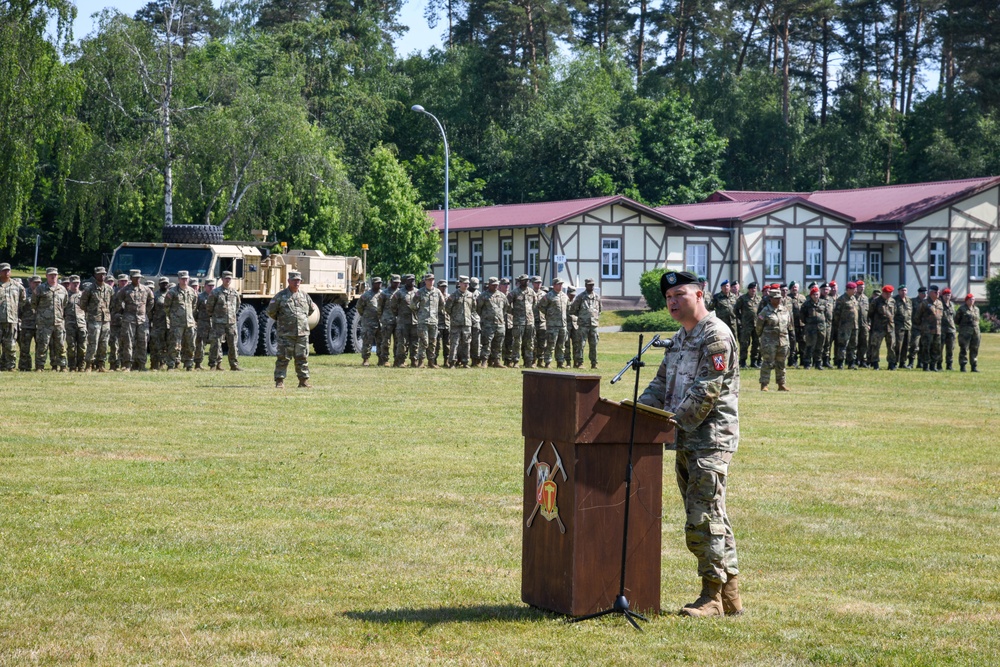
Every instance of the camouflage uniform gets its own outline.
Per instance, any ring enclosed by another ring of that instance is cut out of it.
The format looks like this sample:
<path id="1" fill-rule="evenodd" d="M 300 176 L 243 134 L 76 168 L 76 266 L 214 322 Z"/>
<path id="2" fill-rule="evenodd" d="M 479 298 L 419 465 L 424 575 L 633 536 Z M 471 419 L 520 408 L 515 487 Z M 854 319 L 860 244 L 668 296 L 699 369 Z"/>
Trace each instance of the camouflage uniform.
<path id="1" fill-rule="evenodd" d="M 808 298 L 801 308 L 800 313 L 803 325 L 804 337 L 804 344 L 802 352 L 802 366 L 808 369 L 811 365 L 820 370 L 823 365 L 823 352 L 827 329 L 826 304 L 820 299 L 815 300 Z"/>
<path id="2" fill-rule="evenodd" d="M 416 289 L 408 291 L 405 287 L 401 287 L 392 297 L 390 306 L 396 318 L 395 340 L 396 344 L 395 355 L 395 366 L 404 366 L 408 353 L 411 366 L 416 366 L 416 351 L 417 346 L 416 331 L 416 313 L 411 310 L 410 305 L 416 294 Z"/>
<path id="3" fill-rule="evenodd" d="M 498 290 L 492 292 L 487 290 L 480 294 L 477 300 L 477 311 L 479 316 L 482 333 L 481 358 L 480 365 L 494 367 L 502 367 L 501 359 L 503 339 L 505 331 L 506 313 L 509 308 L 506 295 Z M 497 284 L 491 279 L 490 284 Z"/>
<path id="4" fill-rule="evenodd" d="M 17 343 L 16 338 L 19 319 L 18 314 L 26 300 L 25 290 L 19 281 L 8 278 L 8 282 L 0 283 L 0 371 L 13 371 L 16 366 Z"/>
<path id="5" fill-rule="evenodd" d="M 464 367 L 470 363 L 470 341 L 472 329 L 473 314 L 476 309 L 476 301 L 471 292 L 457 289 L 448 296 L 445 306 L 450 322 L 451 351 L 449 361 L 453 367 L 460 362 Z M 459 276 L 460 283 L 464 276 Z"/>
<path id="6" fill-rule="evenodd" d="M 380 282 L 377 290 L 375 284 L 360 297 L 357 306 L 357 316 L 361 318 L 360 322 L 362 341 L 361 357 L 366 365 L 371 355 L 371 347 L 378 344 L 380 329 L 380 314 L 384 293 L 381 288 Z"/>
<path id="7" fill-rule="evenodd" d="M 212 318 L 207 306 L 211 291 L 203 291 L 198 294 L 198 300 L 196 306 L 196 337 L 194 349 L 194 360 L 196 369 L 201 369 L 205 355 L 205 347 L 210 343 L 212 336 Z"/>
<path id="8" fill-rule="evenodd" d="M 868 313 L 869 313 L 870 301 L 863 291 L 863 287 L 859 286 L 855 297 L 858 303 L 858 329 L 856 355 L 858 365 L 863 367 L 867 365 L 867 356 L 869 345 L 870 324 Z"/>
<path id="9" fill-rule="evenodd" d="M 451 354 L 450 317 L 445 306 L 448 297 L 446 281 L 439 281 L 438 288 L 442 295 L 442 304 L 439 316 L 437 337 L 433 352 L 430 356 L 431 361 L 436 365 L 439 355 L 441 358 L 441 365 L 447 367 Z"/>
<path id="10" fill-rule="evenodd" d="M 674 412 L 676 423 L 676 475 L 686 512 L 685 532 L 688 549 L 698 558 L 698 575 L 713 582 L 724 583 L 738 574 L 737 552 L 733 530 L 726 512 L 725 493 L 729 466 L 739 442 L 738 406 L 739 378 L 736 345 L 731 328 L 710 312 L 689 332 L 682 328 L 673 338 L 674 345 L 666 351 L 655 377 L 639 399 L 639 403 Z"/>
<path id="11" fill-rule="evenodd" d="M 912 323 L 912 301 L 907 297 L 894 298 L 895 309 L 894 314 L 895 356 L 898 365 L 902 367 L 907 364 L 907 358 L 909 349 Z"/>
<path id="12" fill-rule="evenodd" d="M 535 292 L 529 285 L 524 288 L 516 287 L 508 293 L 508 301 L 511 307 L 514 325 L 511 354 L 512 364 L 516 366 L 523 356 L 524 365 L 528 367 L 532 366 L 534 362 L 534 331 L 536 296 Z"/>
<path id="13" fill-rule="evenodd" d="M 853 296 L 845 293 L 837 299 L 834 312 L 835 331 L 837 344 L 836 351 L 836 366 L 841 369 L 846 361 L 850 368 L 855 368 L 858 345 L 859 312 L 859 305 L 857 299 Z"/>
<path id="14" fill-rule="evenodd" d="M 429 288 L 425 285 L 418 289 L 409 306 L 417 320 L 416 326 L 417 348 L 416 358 L 418 366 L 422 366 L 429 355 L 433 352 L 438 331 L 438 324 L 439 314 L 443 306 L 443 297 L 439 289 L 433 285 Z M 430 360 L 429 364 L 433 364 L 433 360 Z"/>
<path id="15" fill-rule="evenodd" d="M 563 367 L 566 361 L 563 354 L 566 332 L 566 325 L 568 305 L 568 299 L 565 293 L 556 291 L 552 288 L 541 301 L 541 308 L 544 312 L 547 331 L 547 343 L 543 355 L 544 366 L 549 367 L 554 352 L 558 367 Z"/>
<path id="16" fill-rule="evenodd" d="M 836 337 L 836 333 L 834 319 L 834 313 L 836 302 L 834 298 L 830 297 L 822 298 L 821 296 L 820 301 L 824 305 L 826 317 L 826 328 L 822 345 L 823 366 L 832 367 L 830 363 L 830 350 Z"/>
<path id="17" fill-rule="evenodd" d="M 274 296 L 265 311 L 268 316 L 276 321 L 278 343 L 274 374 L 274 381 L 283 381 L 286 376 L 290 357 L 294 357 L 296 374 L 300 382 L 300 386 L 304 386 L 309 377 L 308 359 L 309 347 L 309 330 L 308 318 L 316 311 L 316 306 L 310 297 L 301 289 L 294 293 L 286 287 Z"/>
<path id="18" fill-rule="evenodd" d="M 921 303 L 917 318 L 921 330 L 920 347 L 920 365 L 926 372 L 940 369 L 941 349 L 941 325 L 944 309 L 940 299 L 932 300 L 928 298 Z"/>
<path id="19" fill-rule="evenodd" d="M 544 354 L 548 339 L 546 317 L 542 303 L 546 296 L 546 292 L 539 288 L 535 293 L 535 302 L 536 306 L 534 316 L 534 329 L 535 333 L 534 350 L 534 358 L 539 367 L 543 362 Z"/>
<path id="20" fill-rule="evenodd" d="M 88 337 L 85 363 L 88 368 L 103 371 L 108 355 L 108 346 L 111 329 L 111 302 L 115 292 L 113 287 L 106 282 L 99 285 L 95 282 L 89 285 L 81 298 L 81 305 L 86 313 Z"/>
<path id="21" fill-rule="evenodd" d="M 380 365 L 388 365 L 389 357 L 393 350 L 393 339 L 395 332 L 397 318 L 394 311 L 390 306 L 392 297 L 399 288 L 394 289 L 390 286 L 382 290 L 378 306 L 380 325 L 379 351 L 378 356 Z M 398 281 L 398 276 L 393 276 L 392 281 Z"/>
<path id="22" fill-rule="evenodd" d="M 471 363 L 476 364 L 485 361 L 486 353 L 482 348 L 482 333 L 481 318 L 478 312 L 478 305 L 481 293 L 478 287 L 478 280 L 470 281 L 469 291 L 473 294 L 477 307 L 473 309 L 473 320 L 472 329 L 470 337 L 470 355 Z"/>
<path id="23" fill-rule="evenodd" d="M 955 318 L 955 322 L 958 329 L 960 371 L 965 372 L 966 368 L 966 361 L 970 362 L 972 372 L 978 372 L 977 363 L 981 338 L 980 327 L 980 311 L 976 305 L 969 306 L 964 303 L 958 308 Z"/>
<path id="24" fill-rule="evenodd" d="M 149 347 L 151 366 L 154 371 L 166 367 L 167 355 L 168 331 L 166 309 L 164 303 L 169 287 L 169 283 L 161 282 L 159 288 L 154 293 L 154 304 L 150 319 L 150 328 Z"/>
<path id="25" fill-rule="evenodd" d="M 749 352 L 749 361 L 752 366 L 758 366 L 760 358 L 759 337 L 756 332 L 755 321 L 761 302 L 761 294 L 755 294 L 752 298 L 749 293 L 739 296 L 734 310 L 739 322 L 740 367 L 747 366 Z"/>
<path id="26" fill-rule="evenodd" d="M 953 369 L 953 365 L 956 337 L 955 310 L 950 300 L 946 301 L 942 299 L 942 304 L 943 314 L 941 322 L 941 343 L 943 360 L 948 371 Z"/>
<path id="27" fill-rule="evenodd" d="M 786 362 L 789 345 L 789 339 L 794 336 L 791 312 L 782 302 L 775 307 L 768 302 L 757 316 L 756 331 L 761 341 L 762 359 L 760 374 L 760 383 L 762 388 L 767 386 L 770 381 L 771 369 L 773 368 L 776 381 L 780 388 L 784 388 L 786 383 Z"/>
<path id="28" fill-rule="evenodd" d="M 129 284 L 121 291 L 123 308 L 123 315 L 121 327 L 120 355 L 120 369 L 125 370 L 139 370 L 145 368 L 147 355 L 146 334 L 148 323 L 148 314 L 152 311 L 154 300 L 152 290 L 141 283 L 135 285 Z"/>
<path id="29" fill-rule="evenodd" d="M 919 368 L 924 364 L 920 360 L 920 356 L 922 333 L 922 326 L 920 320 L 921 307 L 927 300 L 926 294 L 918 294 L 918 297 L 911 299 L 912 324 L 910 345 L 908 355 L 908 366 L 912 367 L 916 358 Z"/>
<path id="30" fill-rule="evenodd" d="M 598 364 L 597 346 L 599 341 L 599 316 L 602 311 L 601 298 L 597 293 L 584 291 L 577 296 L 570 307 L 571 314 L 578 316 L 578 323 L 577 340 L 574 352 L 574 366 L 578 368 L 583 365 L 583 351 L 585 341 L 589 346 L 589 360 L 592 368 L 597 368 Z"/>
<path id="31" fill-rule="evenodd" d="M 895 341 L 894 324 L 896 308 L 895 301 L 891 296 L 886 299 L 884 291 L 870 301 L 868 319 L 871 325 L 868 353 L 868 363 L 877 370 L 880 363 L 881 346 L 884 340 L 887 348 L 886 356 L 889 370 L 895 369 L 897 362 L 895 350 Z"/>
<path id="32" fill-rule="evenodd" d="M 32 361 L 31 348 L 34 341 L 36 325 L 35 322 L 35 313 L 31 297 L 33 293 L 26 292 L 26 297 L 18 313 L 19 327 L 19 356 L 18 369 L 22 372 L 27 372 L 32 370 Z"/>
<path id="33" fill-rule="evenodd" d="M 721 291 L 713 296 L 711 309 L 716 315 L 721 320 L 731 329 L 736 338 L 738 329 L 738 318 L 736 312 L 736 305 L 739 298 L 735 294 L 731 293 L 727 295 Z"/>
<path id="34" fill-rule="evenodd" d="M 66 330 L 67 352 L 67 365 L 69 370 L 82 372 L 86 365 L 87 335 L 87 322 L 86 313 L 81 304 L 83 293 L 79 291 L 68 294 L 64 315 Z"/>
<path id="35" fill-rule="evenodd" d="M 66 289 L 58 284 L 51 286 L 43 282 L 31 299 L 35 314 L 35 370 L 44 370 L 46 356 L 49 351 L 50 365 L 53 370 L 66 368 L 66 347 L 65 310 L 69 295 Z"/>
<path id="36" fill-rule="evenodd" d="M 109 333 L 108 350 L 109 369 L 116 372 L 121 366 L 121 349 L 123 314 L 124 312 L 124 287 L 120 288 L 116 287 L 109 306 L 111 314 L 111 324 Z"/>
<path id="37" fill-rule="evenodd" d="M 164 307 L 166 314 L 166 326 L 169 332 L 167 349 L 165 355 L 165 362 L 169 368 L 179 368 L 182 362 L 185 370 L 192 370 L 195 358 L 196 318 L 199 296 L 191 287 L 181 287 L 177 285 L 169 289 L 164 299 Z"/>
<path id="38" fill-rule="evenodd" d="M 566 341 L 564 345 L 564 358 L 567 368 L 576 356 L 575 352 L 577 341 L 576 339 L 579 326 L 579 316 L 571 312 L 572 305 L 575 300 L 575 289 L 571 287 L 563 290 L 567 297 L 567 314 Z M 580 355 L 582 359 L 582 348 Z"/>
<path id="39" fill-rule="evenodd" d="M 801 308 L 806 300 L 806 295 L 799 293 L 793 296 L 789 293 L 787 305 L 791 313 L 794 334 L 790 337 L 789 344 L 789 365 L 793 367 L 799 364 L 803 363 L 804 333 L 804 328 L 801 319 Z"/>
<path id="40" fill-rule="evenodd" d="M 211 316 L 213 325 L 212 338 L 212 344 L 210 352 L 210 366 L 222 371 L 222 344 L 226 343 L 229 365 L 231 370 L 240 370 L 237 345 L 239 338 L 236 328 L 237 316 L 241 306 L 241 296 L 237 290 L 220 285 L 213 290 L 206 303 L 207 309 Z"/>

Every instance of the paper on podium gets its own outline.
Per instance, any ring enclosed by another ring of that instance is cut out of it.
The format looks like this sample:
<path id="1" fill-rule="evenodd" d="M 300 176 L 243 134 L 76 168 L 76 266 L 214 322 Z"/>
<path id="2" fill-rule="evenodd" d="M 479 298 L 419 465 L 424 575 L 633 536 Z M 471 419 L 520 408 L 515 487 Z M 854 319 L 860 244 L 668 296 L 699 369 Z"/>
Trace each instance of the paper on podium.
<path id="1" fill-rule="evenodd" d="M 663 421 L 671 421 L 675 414 L 674 413 L 638 403 L 639 404 L 635 404 L 638 411 Z M 620 404 L 627 407 L 633 407 L 633 402 L 631 399 L 621 400 Z"/>

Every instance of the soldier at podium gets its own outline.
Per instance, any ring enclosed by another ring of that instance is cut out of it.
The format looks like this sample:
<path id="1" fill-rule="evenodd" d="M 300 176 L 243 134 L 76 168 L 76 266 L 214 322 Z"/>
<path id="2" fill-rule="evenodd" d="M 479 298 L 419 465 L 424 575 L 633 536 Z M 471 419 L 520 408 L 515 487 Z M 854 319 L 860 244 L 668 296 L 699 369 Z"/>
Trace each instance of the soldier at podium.
<path id="1" fill-rule="evenodd" d="M 662 276 L 660 285 L 672 317 L 682 325 L 667 349 L 655 377 L 639 399 L 640 403 L 675 413 L 676 431 L 676 475 L 686 512 L 685 532 L 688 549 L 698 558 L 698 572 L 702 579 L 702 590 L 697 600 L 681 609 L 681 614 L 696 617 L 742 614 L 737 578 L 737 554 L 733 530 L 726 513 L 725 495 L 728 467 L 738 446 L 739 434 L 738 410 L 739 376 L 738 348 L 731 329 L 706 308 L 697 277 L 691 273 L 669 271 Z"/>

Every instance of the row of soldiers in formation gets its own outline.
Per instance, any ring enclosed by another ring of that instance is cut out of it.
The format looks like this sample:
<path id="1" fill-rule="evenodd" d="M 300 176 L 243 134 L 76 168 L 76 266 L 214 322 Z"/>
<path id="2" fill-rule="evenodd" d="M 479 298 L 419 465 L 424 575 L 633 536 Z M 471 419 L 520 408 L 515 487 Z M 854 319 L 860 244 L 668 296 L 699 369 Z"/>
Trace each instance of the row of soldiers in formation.
<path id="1" fill-rule="evenodd" d="M 757 294 L 757 283 L 749 283 L 745 294 L 739 294 L 739 283 L 722 282 L 719 292 L 713 295 L 704 290 L 706 303 L 736 334 L 740 343 L 740 363 L 745 369 L 748 358 L 754 367 L 761 367 L 761 349 L 766 343 L 761 337 L 767 329 L 767 345 L 788 347 L 784 355 L 787 366 L 819 369 L 837 367 L 880 369 L 881 348 L 885 345 L 888 370 L 917 367 L 927 371 L 953 370 L 954 350 L 958 341 L 960 371 L 978 372 L 978 354 L 980 343 L 980 312 L 971 293 L 956 310 L 951 300 L 951 290 L 934 285 L 919 288 L 917 297 L 910 298 L 905 284 L 898 291 L 888 284 L 870 298 L 865 294 L 863 281 L 849 282 L 844 293 L 838 295 L 836 281 L 808 285 L 808 295 L 800 293 L 797 283 L 765 286 L 767 301 Z M 760 315 L 774 294 L 779 300 L 762 320 Z M 788 312 L 788 327 L 780 315 L 774 316 L 779 307 Z"/>
<path id="2" fill-rule="evenodd" d="M 555 280 L 550 289 L 543 288 L 540 276 L 519 275 L 512 289 L 508 278 L 489 277 L 485 290 L 480 291 L 478 279 L 459 275 L 456 289 L 449 293 L 447 280 L 435 281 L 435 275 L 428 273 L 423 276 L 423 286 L 417 288 L 415 274 L 391 275 L 388 287 L 384 287 L 381 277 L 373 278 L 371 287 L 359 299 L 357 307 L 362 339 L 362 365 L 368 366 L 373 350 L 377 350 L 378 366 L 389 366 L 391 354 L 394 367 L 403 367 L 408 359 L 412 367 L 470 367 L 517 368 L 521 364 L 548 368 L 554 356 L 558 368 L 583 366 L 585 345 L 589 346 L 590 368 L 597 368 L 598 331 L 601 300 L 591 279 L 585 280 L 585 289 L 579 293 L 560 279 Z"/>
<path id="3" fill-rule="evenodd" d="M 146 370 L 147 350 L 152 370 L 165 370 L 183 367 L 187 370 L 203 368 L 205 346 L 210 344 L 209 367 L 221 371 L 223 345 L 228 346 L 229 369 L 238 371 L 236 316 L 242 302 L 238 291 L 230 287 L 232 272 L 224 271 L 218 288 L 212 279 L 206 280 L 200 293 L 198 278 L 189 278 L 187 271 L 178 272 L 178 285 L 171 285 L 168 279 L 161 277 L 158 290 L 137 269 L 117 276 L 117 281 L 108 281 L 105 267 L 96 267 L 92 280 L 81 289 L 80 276 L 73 275 L 60 282 L 58 268 L 47 268 L 45 282 L 38 276 L 31 277 L 27 288 L 18 280 L 11 280 L 9 263 L 0 264 L 0 336 L 2 343 L 0 371 L 32 371 L 32 344 L 34 348 L 34 370 L 43 371 L 48 356 L 51 369 L 56 371 L 103 372 L 107 370 L 130 371 Z"/>

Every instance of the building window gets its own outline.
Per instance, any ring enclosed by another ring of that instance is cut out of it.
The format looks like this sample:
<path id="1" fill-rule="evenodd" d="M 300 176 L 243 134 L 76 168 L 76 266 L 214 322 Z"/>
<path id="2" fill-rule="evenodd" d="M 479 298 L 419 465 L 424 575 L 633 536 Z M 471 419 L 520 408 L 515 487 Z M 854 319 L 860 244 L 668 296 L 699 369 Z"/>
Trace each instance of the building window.
<path id="1" fill-rule="evenodd" d="M 869 250 L 868 255 L 868 263 L 867 270 L 865 277 L 869 278 L 880 285 L 882 284 L 882 270 L 883 258 L 881 250 Z"/>
<path id="2" fill-rule="evenodd" d="M 483 279 L 482 271 L 483 267 L 483 241 L 472 241 L 472 260 L 471 269 L 472 277 L 477 277 L 481 282 Z"/>
<path id="3" fill-rule="evenodd" d="M 866 267 L 867 251 L 863 250 L 851 250 L 849 254 L 848 269 L 848 281 L 855 281 L 859 279 L 863 279 L 866 274 Z"/>
<path id="4" fill-rule="evenodd" d="M 806 279 L 821 279 L 823 276 L 823 240 L 818 239 L 806 240 Z"/>
<path id="5" fill-rule="evenodd" d="M 540 275 L 539 268 L 539 241 L 538 237 L 528 238 L 527 263 L 527 274 L 530 276 Z"/>
<path id="6" fill-rule="evenodd" d="M 779 279 L 782 277 L 783 265 L 783 239 L 766 239 L 765 244 L 765 278 L 770 279 Z"/>
<path id="7" fill-rule="evenodd" d="M 621 239 L 615 238 L 602 238 L 601 270 L 603 279 L 610 279 L 614 280 L 621 279 Z"/>
<path id="8" fill-rule="evenodd" d="M 447 272 L 447 279 L 451 281 L 456 281 L 457 277 L 456 273 L 457 269 L 458 249 L 458 241 L 450 241 L 448 245 L 448 260 L 449 264 Z"/>
<path id="9" fill-rule="evenodd" d="M 984 280 L 987 275 L 987 241 L 971 241 L 970 246 L 969 271 L 970 279 L 977 280 Z"/>
<path id="10" fill-rule="evenodd" d="M 929 247 L 930 275 L 930 280 L 945 280 L 947 276 L 947 241 L 931 241 Z"/>
<path id="11" fill-rule="evenodd" d="M 513 248 L 513 239 L 503 239 L 501 242 L 501 278 L 512 278 Z"/>
<path id="12" fill-rule="evenodd" d="M 686 253 L 686 270 L 691 273 L 697 276 L 707 276 L 708 272 L 707 267 L 707 260 L 708 246 L 705 244 L 692 244 L 687 246 Z"/>

